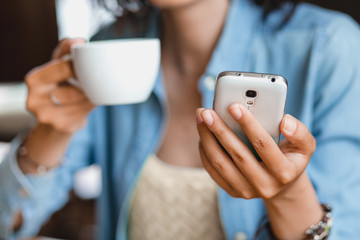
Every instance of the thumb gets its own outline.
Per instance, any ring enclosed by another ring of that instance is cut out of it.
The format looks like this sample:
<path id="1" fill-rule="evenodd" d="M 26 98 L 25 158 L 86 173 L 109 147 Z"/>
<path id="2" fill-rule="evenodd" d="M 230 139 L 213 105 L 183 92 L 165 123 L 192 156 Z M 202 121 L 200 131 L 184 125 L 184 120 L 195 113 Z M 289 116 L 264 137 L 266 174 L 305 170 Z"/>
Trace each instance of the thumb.
<path id="1" fill-rule="evenodd" d="M 292 148 L 294 148 L 298 150 L 303 153 L 310 155 L 315 151 L 316 145 L 316 140 L 304 124 L 292 116 L 288 114 L 286 114 L 283 118 L 280 124 L 280 129 L 285 138 L 289 141 L 292 146 Z"/>

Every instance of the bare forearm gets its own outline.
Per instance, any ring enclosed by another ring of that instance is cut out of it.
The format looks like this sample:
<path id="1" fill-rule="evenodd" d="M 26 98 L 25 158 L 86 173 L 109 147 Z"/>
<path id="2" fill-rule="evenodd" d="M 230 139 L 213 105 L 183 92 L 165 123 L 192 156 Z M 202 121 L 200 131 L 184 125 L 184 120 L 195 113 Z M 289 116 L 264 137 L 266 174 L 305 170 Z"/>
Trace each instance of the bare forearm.
<path id="1" fill-rule="evenodd" d="M 42 165 L 48 169 L 53 168 L 59 165 L 63 155 L 68 145 L 72 135 L 71 133 L 66 133 L 58 131 L 48 125 L 40 124 L 33 129 L 25 140 L 25 145 L 27 149 L 27 158 L 30 158 L 32 162 L 36 163 L 38 165 Z M 25 173 L 36 173 L 37 169 L 33 167 L 29 164 L 27 164 L 28 159 L 18 159 L 18 164 L 20 169 Z"/>
<path id="2" fill-rule="evenodd" d="M 305 230 L 309 228 L 313 224 L 317 224 L 320 220 L 323 214 L 321 206 L 318 200 L 314 189 L 306 173 L 303 173 L 288 189 L 282 192 L 277 196 L 270 200 L 265 200 L 265 204 L 267 209 L 269 219 L 272 230 L 278 239 L 287 239 L 292 240 L 305 238 Z"/>

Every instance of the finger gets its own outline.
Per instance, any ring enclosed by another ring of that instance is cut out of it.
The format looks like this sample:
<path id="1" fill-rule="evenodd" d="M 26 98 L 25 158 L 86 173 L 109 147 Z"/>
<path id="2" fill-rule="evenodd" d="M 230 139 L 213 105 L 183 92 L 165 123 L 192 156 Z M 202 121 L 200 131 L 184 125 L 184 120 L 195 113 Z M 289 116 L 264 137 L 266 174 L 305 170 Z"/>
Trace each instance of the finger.
<path id="1" fill-rule="evenodd" d="M 61 40 L 58 45 L 53 52 L 52 57 L 52 59 L 56 59 L 60 58 L 65 55 L 70 53 L 71 46 L 76 43 L 78 44 L 81 43 L 85 43 L 86 41 L 85 39 L 81 38 L 71 39 L 67 38 L 62 40 Z"/>
<path id="2" fill-rule="evenodd" d="M 206 125 L 202 126 L 212 134 L 213 138 L 217 139 L 221 145 L 230 156 L 233 161 L 241 172 L 248 177 L 252 178 L 256 178 L 260 173 L 265 173 L 263 168 L 256 159 L 250 150 L 236 135 L 214 111 L 209 109 L 206 109 L 199 112 L 199 118 L 203 119 Z M 201 131 L 201 125 L 198 125 L 198 127 Z"/>
<path id="3" fill-rule="evenodd" d="M 70 78 L 74 77 L 74 73 L 72 69 L 72 67 L 69 61 L 56 60 L 52 60 L 52 61 L 34 69 L 26 76 L 26 82 L 30 91 L 31 89 L 32 91 L 32 87 L 36 86 L 37 89 L 39 85 L 47 85 L 52 83 L 55 84 L 66 81 L 69 77 Z"/>
<path id="4" fill-rule="evenodd" d="M 315 150 L 316 148 L 316 141 L 315 139 L 304 124 L 292 116 L 288 114 L 286 114 L 282 120 L 280 124 L 280 129 L 285 138 L 291 143 L 291 147 L 295 150 L 296 150 L 308 156 L 310 155 L 310 157 Z"/>
<path id="5" fill-rule="evenodd" d="M 259 162 L 243 142 L 232 132 L 218 115 L 213 110 L 207 109 L 198 112 L 197 121 L 201 123 L 198 126 L 198 130 L 200 134 L 200 138 L 208 139 L 215 142 L 218 140 L 231 157 L 232 161 L 240 172 L 245 181 L 251 185 L 257 194 L 263 198 L 269 198 L 277 194 L 278 190 L 282 189 L 282 183 L 266 168 L 265 168 L 263 164 Z M 211 156 L 215 155 L 212 145 L 216 143 L 209 143 L 208 145 L 202 140 L 205 151 L 211 162 L 213 162 Z M 215 165 L 215 169 L 228 181 L 222 173 Z M 209 132 L 214 134 L 205 134 L 207 131 L 203 129 L 208 129 Z M 232 186 L 234 185 L 230 182 L 229 182 Z"/>
<path id="6" fill-rule="evenodd" d="M 55 122 L 52 123 L 53 127 L 62 131 L 71 133 L 81 128 L 85 125 L 87 118 L 87 116 L 93 108 L 94 107 L 89 104 L 85 107 L 83 106 L 80 110 L 76 112 L 72 111 L 67 113 L 68 114 L 59 114 L 58 117 Z"/>
<path id="7" fill-rule="evenodd" d="M 83 101 L 87 99 L 86 94 L 85 96 L 84 92 L 77 88 L 69 85 L 70 86 L 63 86 L 57 87 L 51 94 L 62 104 L 60 105 L 65 105 Z"/>
<path id="8" fill-rule="evenodd" d="M 204 123 L 200 121 L 201 122 L 197 125 L 201 143 L 211 165 L 235 191 L 240 192 L 245 199 L 253 195 L 252 187 L 247 180 L 242 174 L 227 153 L 223 149 L 211 131 L 206 127 Z M 197 110 L 197 119 L 201 119 L 200 114 L 201 110 Z"/>
<path id="9" fill-rule="evenodd" d="M 246 159 L 250 159 L 253 158 L 252 154 L 248 148 L 236 135 L 214 111 L 209 109 L 198 109 L 197 114 L 197 123 L 204 121 L 208 129 L 213 133 L 220 144 L 224 147 L 226 152 L 230 154 L 233 159 L 238 157 Z M 242 156 L 238 156 L 241 151 Z"/>
<path id="10" fill-rule="evenodd" d="M 49 122 L 61 116 L 69 117 L 70 118 L 75 114 L 79 113 L 81 114 L 89 112 L 91 109 L 95 107 L 92 103 L 86 100 L 68 105 L 64 105 L 56 106 L 52 103 L 39 107 L 39 109 L 36 113 L 36 116 L 41 119 L 43 119 L 43 122 Z"/>
<path id="11" fill-rule="evenodd" d="M 279 148 L 277 144 L 249 110 L 247 110 L 245 106 L 235 103 L 237 104 L 232 104 L 229 108 L 229 112 L 233 117 L 239 124 L 254 148 L 264 163 L 271 173 L 279 179 L 286 178 L 286 182 L 295 177 L 296 170 L 293 163 L 286 158 Z"/>
<path id="12" fill-rule="evenodd" d="M 54 105 L 50 105 L 42 107 L 40 111 L 35 111 L 35 115 L 40 123 L 51 125 L 57 128 L 65 128 L 69 126 L 75 125 L 79 118 L 84 118 L 95 106 L 91 103 L 87 101 L 83 101 L 75 104 L 56 107 Z"/>
<path id="13" fill-rule="evenodd" d="M 225 180 L 216 170 L 211 164 L 200 142 L 199 145 L 199 149 L 200 155 L 203 165 L 205 169 L 216 183 L 230 195 L 230 196 L 235 197 L 241 197 Z"/>
<path id="14" fill-rule="evenodd" d="M 90 102 L 83 92 L 75 87 L 71 86 L 54 86 L 47 89 L 41 89 L 43 90 L 36 89 L 36 91 L 28 91 L 28 97 L 26 102 L 26 106 L 27 110 L 28 110 L 36 115 L 38 111 L 44 111 L 43 108 L 54 108 L 55 111 L 60 108 L 61 109 L 67 108 L 69 106 L 75 105 L 75 109 L 78 102 L 81 107 L 84 103 L 89 104 L 94 107 L 96 106 Z M 52 96 L 61 104 L 57 105 L 53 101 Z"/>

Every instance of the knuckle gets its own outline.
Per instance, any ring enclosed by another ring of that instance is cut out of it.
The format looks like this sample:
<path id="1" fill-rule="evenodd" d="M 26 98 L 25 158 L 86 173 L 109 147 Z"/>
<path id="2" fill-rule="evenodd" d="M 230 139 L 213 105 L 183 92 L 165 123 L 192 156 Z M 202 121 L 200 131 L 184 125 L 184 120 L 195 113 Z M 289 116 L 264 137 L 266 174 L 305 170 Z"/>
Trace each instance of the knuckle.
<path id="1" fill-rule="evenodd" d="M 249 199 L 251 199 L 255 197 L 252 190 L 247 188 L 242 187 L 238 185 L 234 185 L 236 186 L 233 186 L 234 191 L 236 194 L 238 198 Z"/>
<path id="2" fill-rule="evenodd" d="M 72 39 L 66 39 L 68 40 L 64 43 L 63 47 L 65 51 L 66 50 L 67 53 L 70 49 L 72 44 Z"/>
<path id="3" fill-rule="evenodd" d="M 276 197 L 277 192 L 276 190 L 270 187 L 266 187 L 268 188 L 263 188 L 259 190 L 260 197 L 263 199 L 267 200 L 273 198 L 275 195 Z"/>
<path id="4" fill-rule="evenodd" d="M 46 113 L 48 112 L 38 112 L 36 115 L 37 118 L 40 123 L 47 123 L 51 122 L 48 120 L 50 120 L 49 118 L 49 114 Z"/>
<path id="5" fill-rule="evenodd" d="M 24 81 L 27 86 L 31 85 L 32 79 L 32 73 L 30 72 L 26 74 L 24 78 Z"/>
<path id="6" fill-rule="evenodd" d="M 221 159 L 217 158 L 213 158 L 212 160 L 212 164 L 214 168 L 220 171 L 224 170 L 223 169 L 223 167 Z"/>
<path id="7" fill-rule="evenodd" d="M 242 198 L 249 200 L 250 199 L 254 198 L 254 197 L 251 191 L 243 191 L 242 194 Z"/>
<path id="8" fill-rule="evenodd" d="M 51 124 L 52 127 L 57 130 L 63 132 L 70 132 L 70 128 L 62 121 L 53 121 Z"/>
<path id="9" fill-rule="evenodd" d="M 316 140 L 309 130 L 304 126 L 301 130 L 300 129 L 298 135 L 299 143 L 304 143 L 304 149 L 311 155 L 315 151 L 316 147 Z"/>
<path id="10" fill-rule="evenodd" d="M 30 72 L 25 75 L 24 81 L 26 85 L 28 88 L 29 89 L 33 86 L 36 81 L 37 77 L 36 74 L 36 70 L 31 70 Z"/>
<path id="11" fill-rule="evenodd" d="M 230 154 L 232 156 L 233 160 L 237 161 L 238 162 L 244 162 L 245 159 L 244 158 L 243 153 L 235 149 L 236 150 L 232 150 Z"/>
<path id="12" fill-rule="evenodd" d="M 79 38 L 65 38 L 61 40 L 58 45 L 57 48 L 61 51 L 65 52 L 69 52 L 71 45 L 73 45 L 75 43 L 81 42 L 85 42 L 85 39 Z"/>
<path id="13" fill-rule="evenodd" d="M 294 174 L 289 171 L 285 170 L 283 170 L 278 173 L 278 180 L 284 185 L 286 185 L 293 181 L 294 177 Z"/>
<path id="14" fill-rule="evenodd" d="M 255 137 L 252 142 L 252 144 L 254 147 L 254 148 L 259 150 L 266 149 L 267 145 L 267 144 L 266 140 L 264 136 L 257 136 L 259 137 Z"/>
<path id="15" fill-rule="evenodd" d="M 226 191 L 231 197 L 236 198 L 240 198 L 241 196 L 237 193 L 231 190 L 226 190 Z"/>
<path id="16" fill-rule="evenodd" d="M 311 142 L 310 140 L 311 144 L 310 151 L 312 155 L 314 152 L 315 152 L 317 144 L 316 140 L 311 134 Z"/>
<path id="17" fill-rule="evenodd" d="M 232 184 L 232 188 L 235 193 L 237 193 L 237 195 L 242 196 L 244 191 L 244 189 L 240 186 L 237 184 Z"/>
<path id="18" fill-rule="evenodd" d="M 62 48 L 61 49 L 65 48 L 70 45 L 70 38 L 65 38 L 63 39 L 62 39 L 58 45 L 58 47 Z"/>
<path id="19" fill-rule="evenodd" d="M 26 109 L 29 111 L 34 113 L 35 111 L 36 113 L 36 109 L 37 109 L 35 101 L 32 99 L 34 98 L 28 97 L 26 101 Z"/>
<path id="20" fill-rule="evenodd" d="M 71 76 L 71 70 L 69 64 L 66 62 L 59 60 L 58 67 L 58 71 L 62 73 L 65 76 Z"/>

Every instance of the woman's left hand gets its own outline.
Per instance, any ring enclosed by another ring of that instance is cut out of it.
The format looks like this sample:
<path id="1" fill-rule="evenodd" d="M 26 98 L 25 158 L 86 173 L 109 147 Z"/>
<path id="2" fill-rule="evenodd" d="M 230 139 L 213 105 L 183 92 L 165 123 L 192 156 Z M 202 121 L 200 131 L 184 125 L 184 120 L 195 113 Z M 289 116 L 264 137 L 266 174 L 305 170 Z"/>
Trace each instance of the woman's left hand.
<path id="1" fill-rule="evenodd" d="M 282 120 L 280 125 L 280 129 L 285 138 L 278 146 L 246 107 L 240 104 L 232 104 L 229 108 L 229 112 L 242 128 L 258 154 L 261 158 L 263 162 L 259 162 L 247 146 L 236 136 L 216 113 L 215 111 L 208 109 L 198 109 L 196 114 L 198 130 L 200 137 L 200 142 L 199 146 L 201 158 L 204 167 L 215 181 L 231 196 L 245 199 L 260 198 L 270 200 L 287 189 L 303 174 L 312 154 L 315 150 L 316 146 L 316 141 L 305 125 L 290 115 L 285 115 Z"/>

